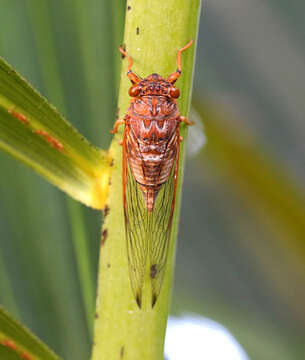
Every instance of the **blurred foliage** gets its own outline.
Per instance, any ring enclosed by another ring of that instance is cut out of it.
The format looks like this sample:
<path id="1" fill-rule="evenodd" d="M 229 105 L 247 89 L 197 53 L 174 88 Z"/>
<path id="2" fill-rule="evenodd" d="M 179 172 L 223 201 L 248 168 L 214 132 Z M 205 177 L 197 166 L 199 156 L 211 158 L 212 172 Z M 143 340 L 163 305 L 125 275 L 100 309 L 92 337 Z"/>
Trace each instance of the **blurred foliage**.
<path id="1" fill-rule="evenodd" d="M 273 0 L 267 3 L 256 0 L 221 0 L 209 3 L 201 23 L 194 91 L 208 137 L 208 144 L 198 157 L 187 161 L 176 272 L 176 287 L 172 307 L 176 311 L 195 311 L 219 321 L 230 329 L 253 359 L 300 359 L 305 357 L 304 280 L 305 257 L 304 246 L 304 120 L 304 44 L 302 40 L 304 3 L 299 0 L 288 6 L 284 1 Z M 100 213 L 82 207 L 59 192 L 23 166 L 1 152 L 0 204 L 0 303 L 66 359 L 87 359 L 91 345 L 89 314 L 84 305 L 79 257 L 85 256 L 74 241 L 80 225 L 82 229 L 82 237 L 89 248 L 89 292 L 95 289 L 100 222 Z M 117 49 L 122 40 L 124 1 L 76 0 L 11 0 L 1 2 L 0 23 L 0 54 L 53 103 L 94 144 L 107 148 L 110 138 L 108 132 L 114 122 L 120 58 Z"/>
<path id="2" fill-rule="evenodd" d="M 75 253 L 79 247 L 73 234 L 79 234 L 80 218 L 84 223 L 82 235 L 89 247 L 90 278 L 86 282 L 96 283 L 97 260 L 100 226 L 100 213 L 85 208 L 64 196 L 30 171 L 1 153 L 1 173 L 6 175 L 0 177 L 0 223 L 1 268 L 0 281 L 1 287 L 0 302 L 65 359 L 84 359 L 89 357 L 91 342 L 92 322 L 86 322 L 80 281 Z M 0 44 L 0 54 L 53 103 L 91 142 L 106 148 L 110 139 L 109 131 L 114 121 L 120 57 L 117 48 L 120 43 L 123 26 L 124 5 L 122 1 L 64 1 L 17 0 L 1 3 L 0 21 L 1 25 Z M 91 304 L 91 318 L 93 318 L 94 304 Z M 87 255 L 81 252 L 78 258 Z"/>
<path id="3" fill-rule="evenodd" d="M 30 359 L 36 360 L 37 359 L 53 360 L 60 359 L 41 342 L 38 338 L 34 336 L 24 327 L 13 319 L 0 307 L 0 355 L 1 359 L 13 359 L 17 358 Z"/>

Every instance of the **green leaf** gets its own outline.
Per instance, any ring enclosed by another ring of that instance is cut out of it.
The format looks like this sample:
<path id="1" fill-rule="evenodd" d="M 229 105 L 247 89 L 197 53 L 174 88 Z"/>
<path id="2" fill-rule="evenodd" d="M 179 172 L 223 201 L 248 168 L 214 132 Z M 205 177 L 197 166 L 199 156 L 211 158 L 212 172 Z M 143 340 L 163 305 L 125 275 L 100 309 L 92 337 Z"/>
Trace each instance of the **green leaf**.
<path id="1" fill-rule="evenodd" d="M 107 154 L 91 146 L 53 107 L 4 61 L 0 59 L 0 147 L 28 165 L 51 182 L 76 199 L 91 207 L 101 209 L 104 205 L 107 195 L 109 170 Z"/>
<path id="2" fill-rule="evenodd" d="M 0 358 L 8 360 L 13 359 L 40 360 L 51 360 L 58 359 L 60 358 L 43 343 L 23 326 L 9 316 L 7 312 L 0 308 Z"/>

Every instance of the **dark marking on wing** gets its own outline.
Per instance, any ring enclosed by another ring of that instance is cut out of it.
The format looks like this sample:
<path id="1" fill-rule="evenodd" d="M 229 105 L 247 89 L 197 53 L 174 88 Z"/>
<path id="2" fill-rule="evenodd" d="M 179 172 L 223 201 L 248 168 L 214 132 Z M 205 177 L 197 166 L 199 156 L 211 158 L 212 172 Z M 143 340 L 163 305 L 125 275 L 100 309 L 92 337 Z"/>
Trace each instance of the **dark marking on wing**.
<path id="1" fill-rule="evenodd" d="M 158 265 L 154 264 L 152 266 L 151 264 L 150 271 L 150 276 L 153 280 L 154 279 L 157 273 L 157 266 Z"/>

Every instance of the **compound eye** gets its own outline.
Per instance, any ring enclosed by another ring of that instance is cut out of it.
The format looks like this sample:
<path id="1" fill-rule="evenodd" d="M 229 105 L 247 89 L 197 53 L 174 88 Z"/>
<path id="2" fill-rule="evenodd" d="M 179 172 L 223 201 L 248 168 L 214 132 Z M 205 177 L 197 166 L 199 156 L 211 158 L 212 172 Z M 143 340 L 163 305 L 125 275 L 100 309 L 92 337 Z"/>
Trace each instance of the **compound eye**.
<path id="1" fill-rule="evenodd" d="M 129 91 L 129 95 L 132 97 L 136 97 L 140 94 L 141 88 L 139 85 L 135 85 L 131 87 L 130 87 Z"/>
<path id="2" fill-rule="evenodd" d="M 180 96 L 180 92 L 178 88 L 172 86 L 170 89 L 169 93 L 172 98 L 178 98 Z"/>

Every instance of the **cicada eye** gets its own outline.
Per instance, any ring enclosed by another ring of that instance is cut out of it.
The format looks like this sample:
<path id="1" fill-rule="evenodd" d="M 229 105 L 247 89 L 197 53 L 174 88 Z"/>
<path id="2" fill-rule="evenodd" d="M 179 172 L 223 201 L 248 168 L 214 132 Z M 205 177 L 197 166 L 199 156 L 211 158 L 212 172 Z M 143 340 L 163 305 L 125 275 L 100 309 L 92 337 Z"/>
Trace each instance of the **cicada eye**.
<path id="1" fill-rule="evenodd" d="M 136 97 L 140 94 L 141 88 L 139 85 L 135 85 L 131 87 L 130 87 L 129 91 L 129 95 L 132 97 Z"/>
<path id="2" fill-rule="evenodd" d="M 171 87 L 169 93 L 172 98 L 178 98 L 180 96 L 180 92 L 178 88 L 174 87 Z"/>

